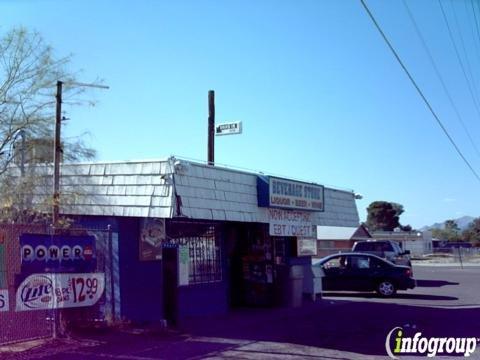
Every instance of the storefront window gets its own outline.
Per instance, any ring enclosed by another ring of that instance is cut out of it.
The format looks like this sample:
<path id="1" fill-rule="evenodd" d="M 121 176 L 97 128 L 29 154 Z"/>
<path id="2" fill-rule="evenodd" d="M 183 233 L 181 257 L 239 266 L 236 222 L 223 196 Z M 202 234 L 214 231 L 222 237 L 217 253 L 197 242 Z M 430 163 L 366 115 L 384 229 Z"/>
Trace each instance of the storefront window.
<path id="1" fill-rule="evenodd" d="M 194 284 L 210 282 L 221 281 L 220 248 L 217 239 L 214 237 L 204 237 L 200 238 L 189 239 L 188 243 L 190 259 L 189 260 L 189 284 Z"/>
<path id="2" fill-rule="evenodd" d="M 220 237 L 216 228 L 214 225 L 182 222 L 177 222 L 170 225 L 168 229 L 168 243 L 189 250 L 185 252 L 181 251 L 181 285 L 187 285 L 215 282 L 222 280 L 221 252 L 220 247 Z M 188 260 L 184 257 L 188 252 Z M 188 284 L 186 280 L 188 272 Z"/>

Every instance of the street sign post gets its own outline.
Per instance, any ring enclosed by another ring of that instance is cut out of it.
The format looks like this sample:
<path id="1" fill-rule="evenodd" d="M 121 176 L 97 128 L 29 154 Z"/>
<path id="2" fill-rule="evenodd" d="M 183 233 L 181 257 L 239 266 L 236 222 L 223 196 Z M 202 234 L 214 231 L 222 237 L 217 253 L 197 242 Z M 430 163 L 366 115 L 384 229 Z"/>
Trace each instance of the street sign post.
<path id="1" fill-rule="evenodd" d="M 215 134 L 216 136 L 229 135 L 241 134 L 242 132 L 242 123 L 241 121 L 239 122 L 235 122 L 220 124 L 215 127 Z"/>

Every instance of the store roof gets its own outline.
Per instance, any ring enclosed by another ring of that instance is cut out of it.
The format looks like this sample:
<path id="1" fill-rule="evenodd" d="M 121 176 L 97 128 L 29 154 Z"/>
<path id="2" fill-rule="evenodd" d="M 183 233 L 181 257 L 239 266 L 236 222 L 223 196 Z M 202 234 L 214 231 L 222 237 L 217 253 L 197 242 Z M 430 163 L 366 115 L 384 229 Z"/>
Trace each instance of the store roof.
<path id="1" fill-rule="evenodd" d="M 167 159 L 147 161 L 71 164 L 63 164 L 61 168 L 61 213 L 73 215 L 93 215 L 171 218 L 177 216 L 199 219 L 251 222 L 267 222 L 266 209 L 257 207 L 257 190 L 256 183 L 258 174 L 227 168 L 208 165 L 196 162 L 172 158 Z M 359 220 L 353 192 L 325 187 L 325 212 L 314 212 L 314 224 L 333 226 L 357 226 Z M 33 191 L 34 203 L 39 204 L 51 195 L 52 183 L 51 178 L 52 166 L 35 166 L 33 171 L 41 176 L 43 180 Z M 177 198 L 180 206 L 176 206 Z"/>

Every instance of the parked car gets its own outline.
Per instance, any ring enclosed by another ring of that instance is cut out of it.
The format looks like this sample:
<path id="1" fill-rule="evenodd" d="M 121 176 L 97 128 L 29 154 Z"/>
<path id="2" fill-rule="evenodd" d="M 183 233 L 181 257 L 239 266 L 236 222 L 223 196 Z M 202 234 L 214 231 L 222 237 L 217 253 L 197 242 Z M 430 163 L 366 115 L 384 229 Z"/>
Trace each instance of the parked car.
<path id="1" fill-rule="evenodd" d="M 388 297 L 394 295 L 397 290 L 403 290 L 412 289 L 416 286 L 416 282 L 412 277 L 412 269 L 406 266 L 396 265 L 386 260 L 372 254 L 352 253 L 342 253 L 328 256 L 321 259 L 312 259 L 312 266 L 318 266 L 322 268 L 324 275 L 322 282 L 322 289 L 328 291 L 377 291 L 381 296 Z"/>
<path id="2" fill-rule="evenodd" d="M 369 240 L 365 241 L 359 241 L 355 243 L 352 249 L 353 252 L 359 252 L 372 254 L 385 259 L 395 264 L 399 265 L 403 265 L 407 266 L 412 267 L 409 250 L 402 250 L 398 243 L 396 241 L 388 240 Z"/>

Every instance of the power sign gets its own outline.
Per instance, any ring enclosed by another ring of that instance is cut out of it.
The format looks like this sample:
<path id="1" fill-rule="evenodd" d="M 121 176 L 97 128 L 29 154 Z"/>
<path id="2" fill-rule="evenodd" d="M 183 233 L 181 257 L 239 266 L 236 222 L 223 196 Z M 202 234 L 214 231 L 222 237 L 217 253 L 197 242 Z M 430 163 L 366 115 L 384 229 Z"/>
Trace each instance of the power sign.
<path id="1" fill-rule="evenodd" d="M 24 234 L 20 236 L 22 268 L 22 274 L 28 274 L 42 272 L 60 272 L 64 273 L 73 272 L 92 272 L 96 270 L 95 237 L 90 235 L 80 236 L 53 235 L 39 234 Z"/>

